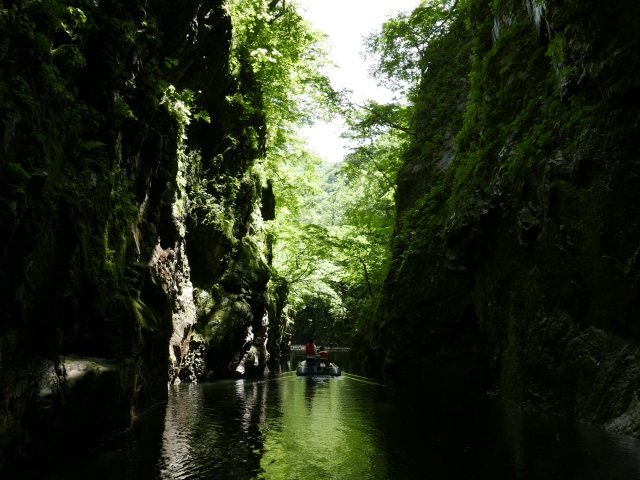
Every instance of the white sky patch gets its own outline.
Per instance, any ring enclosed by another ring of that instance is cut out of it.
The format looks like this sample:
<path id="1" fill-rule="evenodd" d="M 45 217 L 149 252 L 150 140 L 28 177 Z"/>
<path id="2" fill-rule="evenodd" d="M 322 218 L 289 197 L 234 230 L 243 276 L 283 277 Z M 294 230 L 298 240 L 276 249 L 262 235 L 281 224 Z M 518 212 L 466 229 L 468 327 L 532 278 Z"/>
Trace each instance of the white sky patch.
<path id="1" fill-rule="evenodd" d="M 327 34 L 332 48 L 331 58 L 337 64 L 338 68 L 326 71 L 335 89 L 347 88 L 353 91 L 352 101 L 359 103 L 369 98 L 382 103 L 392 100 L 392 92 L 377 86 L 376 81 L 368 77 L 368 64 L 360 57 L 363 50 L 363 38 L 373 31 L 378 29 L 389 17 L 400 11 L 411 11 L 420 4 L 420 0 L 297 0 L 302 6 L 302 14 L 320 30 Z M 343 128 L 341 122 L 337 120 L 329 124 L 323 122 L 304 129 L 302 133 L 307 136 L 310 147 L 326 160 L 332 163 L 338 163 L 348 151 L 346 140 L 339 138 Z"/>

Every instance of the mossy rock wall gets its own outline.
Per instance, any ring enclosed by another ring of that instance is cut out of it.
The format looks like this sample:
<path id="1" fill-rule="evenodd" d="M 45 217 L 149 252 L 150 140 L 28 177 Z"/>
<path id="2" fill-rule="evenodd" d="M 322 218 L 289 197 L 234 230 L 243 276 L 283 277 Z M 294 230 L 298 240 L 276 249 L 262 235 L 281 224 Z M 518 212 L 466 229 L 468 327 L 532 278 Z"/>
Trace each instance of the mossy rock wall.
<path id="1" fill-rule="evenodd" d="M 167 382 L 183 377 L 192 380 L 201 345 L 192 341 L 201 308 L 197 303 L 203 292 L 216 300 L 221 316 L 234 316 L 234 304 L 242 300 L 247 318 L 229 324 L 224 349 L 207 348 L 207 359 L 217 367 L 252 349 L 243 340 L 247 325 L 261 324 L 271 302 L 265 288 L 270 272 L 261 230 L 260 201 L 268 183 L 250 172 L 252 164 L 265 152 L 260 94 L 247 67 L 235 78 L 228 71 L 232 26 L 220 0 L 175 2 L 119 1 L 100 2 L 49 0 L 35 2 L 5 1 L 0 7 L 0 339 L 0 470 L 22 458 L 45 457 L 84 440 L 87 447 L 127 428 L 136 415 L 167 397 Z M 54 377 L 65 383 L 65 357 L 107 365 L 71 390 L 49 388 Z M 96 412 L 69 423 L 78 398 L 95 405 Z M 209 122 L 188 117 L 182 106 L 209 113 Z M 229 104 L 225 98 L 241 93 L 252 108 Z M 201 371 L 215 370 L 220 377 L 234 372 L 199 365 Z M 260 366 L 267 360 L 263 351 Z"/>
<path id="2" fill-rule="evenodd" d="M 582 0 L 534 2 L 459 2 L 459 20 L 447 34 L 429 47 L 429 66 L 416 107 L 416 137 L 400 174 L 394 260 L 379 317 L 379 336 L 363 343 L 371 364 L 391 377 L 408 379 L 417 374 L 432 381 L 425 384 L 493 392 L 524 407 L 556 413 L 608 426 L 613 432 L 640 434 L 637 412 L 640 320 L 638 247 L 640 243 L 640 149 L 636 140 L 640 117 L 640 65 L 637 55 L 640 5 L 630 0 L 606 4 Z"/>

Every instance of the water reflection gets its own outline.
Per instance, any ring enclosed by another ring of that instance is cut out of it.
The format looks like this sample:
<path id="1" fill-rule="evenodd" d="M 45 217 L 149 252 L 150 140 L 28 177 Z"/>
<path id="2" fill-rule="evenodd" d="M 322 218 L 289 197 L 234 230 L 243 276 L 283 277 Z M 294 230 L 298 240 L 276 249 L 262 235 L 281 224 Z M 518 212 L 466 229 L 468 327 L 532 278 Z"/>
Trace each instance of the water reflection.
<path id="1" fill-rule="evenodd" d="M 387 475 L 386 460 L 379 433 L 372 425 L 373 413 L 373 397 L 362 391 L 354 392 L 352 387 L 356 382 L 350 382 L 347 377 L 305 377 L 282 383 L 275 402 L 267 408 L 268 431 L 265 435 L 265 452 L 262 458 L 260 478 L 269 479 L 284 478 L 304 478 L 310 474 L 322 478 L 386 479 Z M 280 405 L 287 405 L 284 410 Z"/>
<path id="2" fill-rule="evenodd" d="M 162 480 L 196 478 L 205 478 L 215 472 L 218 478 L 238 479 L 249 478 L 271 479 L 304 478 L 311 473 L 326 478 L 354 478 L 387 479 L 387 463 L 380 433 L 374 426 L 375 383 L 340 377 L 298 377 L 290 371 L 259 380 L 240 380 L 200 385 L 180 385 L 172 388 L 166 411 L 162 446 L 159 464 L 159 476 Z"/>
<path id="3" fill-rule="evenodd" d="M 214 472 L 222 478 L 236 479 L 253 478 L 259 469 L 259 460 L 263 450 L 261 427 L 264 423 L 265 407 L 269 385 L 267 381 L 255 382 L 238 380 L 199 385 L 180 385 L 172 388 L 166 410 L 163 439 L 159 465 L 159 478 L 163 480 L 207 478 Z"/>
<path id="4" fill-rule="evenodd" d="M 259 380 L 232 380 L 196 385 L 184 384 L 170 388 L 168 404 L 146 416 L 135 430 L 87 457 L 63 459 L 47 465 L 15 473 L 10 479 L 121 480 L 186 480 L 215 479 L 230 480 L 320 478 L 324 479 L 447 480 L 465 479 L 620 480 L 640 478 L 640 442 L 636 439 L 611 435 L 598 428 L 557 417 L 530 414 L 485 398 L 455 398 L 440 402 L 433 400 L 428 392 L 420 397 L 401 395 L 368 379 L 349 374 L 347 363 L 334 357 L 345 373 L 340 377 L 297 377 L 292 370 L 273 374 Z"/>

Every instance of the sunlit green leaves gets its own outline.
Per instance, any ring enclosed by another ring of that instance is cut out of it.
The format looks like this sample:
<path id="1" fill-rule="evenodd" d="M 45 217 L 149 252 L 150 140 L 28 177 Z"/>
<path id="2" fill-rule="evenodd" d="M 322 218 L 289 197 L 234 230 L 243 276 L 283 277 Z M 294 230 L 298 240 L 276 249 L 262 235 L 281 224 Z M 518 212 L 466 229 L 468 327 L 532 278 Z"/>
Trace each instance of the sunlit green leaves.
<path id="1" fill-rule="evenodd" d="M 234 29 L 231 64 L 232 71 L 238 76 L 242 63 L 249 63 L 257 84 L 252 88 L 260 94 L 262 111 L 267 125 L 266 157 L 261 161 L 267 177 L 273 179 L 278 215 L 283 221 L 288 217 L 297 215 L 303 203 L 300 199 L 314 194 L 316 179 L 316 168 L 321 160 L 308 149 L 298 133 L 301 126 L 311 124 L 318 119 L 326 119 L 337 111 L 338 95 L 332 88 L 329 80 L 323 72 L 330 63 L 324 34 L 317 31 L 300 15 L 296 1 L 260 0 L 228 0 L 227 7 L 233 21 Z M 234 103 L 252 104 L 236 94 L 228 99 Z"/>
<path id="2" fill-rule="evenodd" d="M 296 2 L 253 0 L 228 0 L 227 8 L 233 20 L 234 30 L 231 64 L 232 71 L 238 72 L 242 62 L 249 62 L 258 82 L 263 101 L 269 132 L 269 148 L 277 151 L 286 147 L 292 132 L 302 124 L 312 124 L 314 120 L 328 116 L 337 96 L 323 72 L 328 61 L 324 35 L 317 31 L 298 13 Z"/>
<path id="3" fill-rule="evenodd" d="M 277 241 L 274 247 L 274 267 L 279 278 L 284 278 L 290 285 L 290 299 L 302 323 L 308 320 L 307 316 L 317 317 L 321 308 L 324 312 L 323 324 L 338 322 L 342 330 L 358 328 L 362 318 L 369 316 L 375 307 L 388 266 L 390 237 L 394 223 L 394 208 L 393 187 L 372 163 L 371 159 L 353 154 L 342 166 L 320 165 L 317 170 L 318 182 L 302 199 L 302 207 L 296 215 L 290 214 L 288 220 L 277 219 L 275 225 Z M 389 170 L 388 175 L 394 178 L 396 173 Z"/>
<path id="4" fill-rule="evenodd" d="M 272 179 L 276 202 L 276 220 L 268 222 L 273 256 L 273 283 L 282 282 L 289 286 L 289 299 L 302 322 L 313 320 L 305 317 L 305 308 L 316 318 L 322 311 L 327 324 L 349 325 L 351 329 L 362 328 L 373 315 L 390 262 L 390 241 L 395 225 L 395 192 L 398 173 L 404 153 L 413 135 L 411 121 L 413 108 L 405 97 L 386 105 L 370 101 L 358 106 L 348 105 L 332 88 L 324 73 L 328 64 L 324 35 L 314 30 L 298 13 L 296 1 L 268 0 L 229 0 L 227 5 L 234 27 L 231 72 L 243 81 L 242 68 L 250 67 L 253 82 L 248 91 L 259 93 L 259 102 L 236 91 L 228 100 L 257 110 L 266 119 L 267 129 L 265 157 L 258 166 L 265 177 Z M 397 84 L 404 82 L 409 86 L 394 89 L 404 96 L 420 79 L 422 55 L 427 43 L 447 23 L 441 21 L 450 3 L 441 0 L 423 4 L 415 13 L 402 14 L 386 23 L 381 32 L 370 37 L 368 46 L 371 54 L 379 55 L 377 79 Z M 300 127 L 331 116 L 341 103 L 353 150 L 339 167 L 326 164 L 308 149 L 297 133 Z"/>
<path id="5" fill-rule="evenodd" d="M 458 0 L 423 0 L 421 5 L 411 12 L 402 12 L 390 19 L 382 25 L 380 31 L 372 33 L 366 40 L 366 47 L 369 56 L 373 57 L 376 61 L 371 69 L 371 74 L 383 85 L 404 95 L 411 93 L 418 85 L 424 71 L 428 66 L 428 61 L 425 57 L 426 50 L 431 39 L 445 33 L 450 22 Z"/>

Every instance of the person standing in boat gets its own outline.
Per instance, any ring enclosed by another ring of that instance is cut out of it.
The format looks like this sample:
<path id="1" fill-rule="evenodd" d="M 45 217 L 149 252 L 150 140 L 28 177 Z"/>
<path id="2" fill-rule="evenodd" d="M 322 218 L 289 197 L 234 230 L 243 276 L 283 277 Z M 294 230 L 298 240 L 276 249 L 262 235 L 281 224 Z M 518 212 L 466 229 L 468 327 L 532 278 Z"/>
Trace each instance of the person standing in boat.
<path id="1" fill-rule="evenodd" d="M 308 343 L 307 343 L 305 348 L 306 356 L 306 364 L 308 368 L 314 367 L 316 363 L 316 348 L 314 344 L 314 339 L 310 338 Z"/>
<path id="2" fill-rule="evenodd" d="M 329 354 L 327 350 L 326 351 L 324 346 L 320 346 L 318 352 L 319 359 L 320 363 L 324 363 L 325 367 L 329 367 L 330 363 L 329 362 Z"/>

